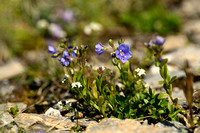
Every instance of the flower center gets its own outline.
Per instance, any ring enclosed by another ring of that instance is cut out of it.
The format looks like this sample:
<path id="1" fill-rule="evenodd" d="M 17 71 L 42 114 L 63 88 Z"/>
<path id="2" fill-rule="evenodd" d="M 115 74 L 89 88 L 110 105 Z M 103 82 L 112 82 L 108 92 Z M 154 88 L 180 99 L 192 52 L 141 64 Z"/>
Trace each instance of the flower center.
<path id="1" fill-rule="evenodd" d="M 120 51 L 120 55 L 123 56 L 125 55 L 123 51 L 121 49 Z"/>

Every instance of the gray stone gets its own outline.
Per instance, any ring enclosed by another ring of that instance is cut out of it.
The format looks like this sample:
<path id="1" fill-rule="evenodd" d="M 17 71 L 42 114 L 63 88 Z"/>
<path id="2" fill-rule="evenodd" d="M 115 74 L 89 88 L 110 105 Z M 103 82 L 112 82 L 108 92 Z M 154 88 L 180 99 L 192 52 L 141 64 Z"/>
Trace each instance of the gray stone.
<path id="1" fill-rule="evenodd" d="M 27 105 L 23 103 L 19 102 L 20 103 L 10 103 L 0 104 L 0 113 L 3 112 L 9 111 L 11 107 L 15 107 L 17 104 L 18 108 L 19 112 L 20 112 L 27 107 Z"/>
<path id="2" fill-rule="evenodd" d="M 175 50 L 182 47 L 187 45 L 188 41 L 187 37 L 184 35 L 180 34 L 178 35 L 171 35 L 166 37 L 166 41 L 163 46 L 165 51 L 170 51 Z"/>
<path id="3" fill-rule="evenodd" d="M 0 127 L 2 127 L 12 122 L 13 122 L 14 119 L 13 118 L 8 112 L 3 112 L 5 113 L 1 113 L 0 116 Z"/>
<path id="4" fill-rule="evenodd" d="M 184 69 L 183 68 L 185 64 L 185 61 L 188 60 L 192 70 L 198 70 L 198 69 L 200 65 L 200 57 L 199 55 L 200 51 L 200 47 L 198 46 L 190 45 L 192 46 L 187 46 L 179 49 L 173 52 L 171 52 L 163 56 L 163 58 L 167 58 L 168 59 L 168 63 L 171 64 L 175 65 L 176 67 Z"/>
<path id="5" fill-rule="evenodd" d="M 0 66 L 0 73 L 1 77 L 0 75 L 0 80 L 3 80 L 11 78 L 16 76 L 24 72 L 25 70 L 24 66 L 18 61 L 12 61 L 2 66 Z"/>
<path id="6" fill-rule="evenodd" d="M 147 72 L 145 76 L 145 77 L 144 81 L 149 84 L 152 88 L 159 88 L 163 86 L 160 83 L 159 85 L 159 81 L 163 80 L 161 76 L 160 77 L 159 68 L 153 65 L 154 66 L 151 66 L 149 70 Z M 177 76 L 177 78 L 185 77 L 185 72 L 182 70 L 181 70 L 177 67 L 173 65 L 168 65 L 168 70 L 170 71 L 170 75 L 171 77 L 176 76 Z"/>
<path id="7" fill-rule="evenodd" d="M 5 98 L 3 99 L 9 98 L 13 91 L 16 87 L 10 84 L 8 80 L 4 80 L 0 82 L 1 89 L 0 90 L 0 94 Z"/>
<path id="8" fill-rule="evenodd" d="M 160 122 L 155 125 L 155 126 L 160 127 L 171 128 L 169 129 L 173 130 L 178 133 L 188 133 L 189 131 L 189 129 L 181 123 L 180 122 L 172 121 L 162 121 L 164 122 Z"/>
<path id="9" fill-rule="evenodd" d="M 50 107 L 45 113 L 46 116 L 53 116 L 58 117 L 62 117 L 62 116 L 59 110 L 55 109 L 54 109 Z"/>
<path id="10" fill-rule="evenodd" d="M 105 118 L 99 123 L 89 125 L 86 130 L 85 133 L 119 133 L 177 133 L 177 130 L 172 129 L 174 128 L 156 127 L 152 125 L 141 125 L 140 122 L 137 121 L 132 119 L 128 119 L 122 120 L 115 118 Z"/>
<path id="11" fill-rule="evenodd" d="M 182 16 L 189 19 L 194 18 L 199 18 L 200 12 L 200 7 L 199 9 L 200 1 L 198 0 L 183 0 L 183 2 L 181 6 L 181 8 L 179 12 L 181 12 Z"/>
<path id="12" fill-rule="evenodd" d="M 199 19 L 195 20 L 191 20 L 184 24 L 183 32 L 188 36 L 189 40 L 195 43 L 200 44 L 200 23 Z"/>

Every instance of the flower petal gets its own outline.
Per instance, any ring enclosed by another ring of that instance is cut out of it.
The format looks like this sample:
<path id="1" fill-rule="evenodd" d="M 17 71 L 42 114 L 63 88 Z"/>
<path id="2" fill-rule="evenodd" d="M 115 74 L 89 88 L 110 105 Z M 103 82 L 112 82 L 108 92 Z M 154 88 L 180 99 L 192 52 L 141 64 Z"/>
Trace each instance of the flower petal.
<path id="1" fill-rule="evenodd" d="M 126 53 L 130 51 L 130 48 L 128 44 L 123 43 L 119 45 L 118 49 L 121 50 Z"/>
<path id="2" fill-rule="evenodd" d="M 64 59 L 65 58 L 69 57 L 69 55 L 67 51 L 64 51 L 63 54 Z"/>
<path id="3" fill-rule="evenodd" d="M 56 53 L 57 50 L 52 46 L 48 46 L 48 51 L 51 55 L 52 54 Z"/>

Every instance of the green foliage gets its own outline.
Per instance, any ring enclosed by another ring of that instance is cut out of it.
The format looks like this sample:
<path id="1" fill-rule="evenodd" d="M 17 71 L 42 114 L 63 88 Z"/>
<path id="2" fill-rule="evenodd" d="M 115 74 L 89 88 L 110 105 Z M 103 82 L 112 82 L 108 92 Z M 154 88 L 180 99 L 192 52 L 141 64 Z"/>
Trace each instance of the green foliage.
<path id="1" fill-rule="evenodd" d="M 112 34 L 119 29 L 123 29 L 126 28 L 131 30 L 130 33 L 133 33 L 133 31 L 146 32 L 150 32 L 152 33 L 157 32 L 161 34 L 166 34 L 179 31 L 181 23 L 179 16 L 172 12 L 161 2 L 157 0 L 148 0 L 150 1 L 142 0 L 129 0 L 123 1 L 117 0 L 113 1 L 109 0 L 103 0 L 99 1 L 89 0 L 83 2 L 82 0 L 64 1 L 57 1 L 47 0 L 46 2 L 38 0 L 31 1 L 19 0 L 4 2 L 2 0 L 0 7 L 0 34 L 1 32 L 0 42 L 11 50 L 11 54 L 21 56 L 26 52 L 30 50 L 41 49 L 45 45 L 45 40 L 56 40 L 61 38 L 54 37 L 49 31 L 49 28 L 52 23 L 58 24 L 66 34 L 67 38 L 76 38 L 77 41 L 84 39 L 92 44 L 96 38 L 102 38 L 98 35 L 103 35 L 105 38 L 108 34 Z M 85 37 L 84 28 L 92 22 L 96 22 L 103 26 L 103 31 L 92 31 L 89 38 Z M 69 10 L 73 12 L 74 17 L 74 21 L 68 23 L 58 16 L 58 12 L 61 11 Z M 43 24 L 43 26 L 38 26 L 41 20 L 47 24 Z M 119 33 L 122 35 L 125 33 Z"/>
<path id="2" fill-rule="evenodd" d="M 120 22 L 125 25 L 128 26 L 132 27 L 132 29 L 137 31 L 144 32 L 157 32 L 157 33 L 165 35 L 170 33 L 171 32 L 177 32 L 180 30 L 181 20 L 180 22 L 180 17 L 174 13 L 171 13 L 173 12 L 167 10 L 161 3 L 155 2 L 153 5 L 151 4 L 143 7 L 145 8 L 143 11 L 131 10 L 126 13 L 122 14 L 120 14 Z"/>
<path id="3" fill-rule="evenodd" d="M 9 111 L 12 116 L 15 117 L 17 114 L 19 110 L 17 105 L 13 107 L 11 107 Z"/>

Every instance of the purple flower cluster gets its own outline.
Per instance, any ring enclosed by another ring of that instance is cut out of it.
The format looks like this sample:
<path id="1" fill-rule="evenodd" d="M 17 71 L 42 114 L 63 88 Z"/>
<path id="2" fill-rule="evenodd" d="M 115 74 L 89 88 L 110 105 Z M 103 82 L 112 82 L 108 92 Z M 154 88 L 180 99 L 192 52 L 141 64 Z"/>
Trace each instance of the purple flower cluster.
<path id="1" fill-rule="evenodd" d="M 129 59 L 131 58 L 132 53 L 131 53 L 129 45 L 124 43 L 121 43 L 118 48 L 118 50 L 116 50 L 112 53 L 112 57 L 114 58 L 116 57 L 122 61 L 124 63 Z M 95 45 L 95 50 L 98 55 L 100 55 L 104 52 L 105 48 L 101 43 L 99 43 Z"/>
<path id="2" fill-rule="evenodd" d="M 63 57 L 62 57 L 58 59 L 61 63 L 63 66 L 68 66 L 69 65 L 71 61 L 69 57 L 69 55 L 67 51 L 64 51 L 63 53 Z"/>
<path id="3" fill-rule="evenodd" d="M 65 50 L 64 50 L 61 58 L 58 59 L 61 63 L 63 66 L 68 66 L 69 65 L 71 61 L 69 53 Z M 55 53 L 58 51 L 52 46 L 48 46 L 48 52 L 53 55 L 50 57 L 56 57 L 60 54 L 55 55 Z M 73 57 L 76 57 L 76 53 L 73 51 L 72 50 L 71 57 L 75 58 Z M 70 44 L 68 47 L 69 49 L 73 49 L 73 48 Z"/>
<path id="4" fill-rule="evenodd" d="M 129 59 L 130 59 L 132 54 L 130 50 L 130 48 L 128 44 L 123 43 L 119 45 L 118 50 L 115 51 L 116 53 L 117 58 L 119 59 L 124 63 Z"/>
<path id="5" fill-rule="evenodd" d="M 165 41 L 165 38 L 164 38 L 160 36 L 156 36 L 153 41 L 154 41 L 155 44 L 161 46 L 159 45 L 163 45 Z"/>
<path id="6" fill-rule="evenodd" d="M 165 42 L 165 38 L 164 38 L 160 36 L 156 36 L 154 39 L 150 40 L 150 42 L 145 45 L 148 47 L 150 47 L 154 44 L 158 46 L 162 46 Z"/>

